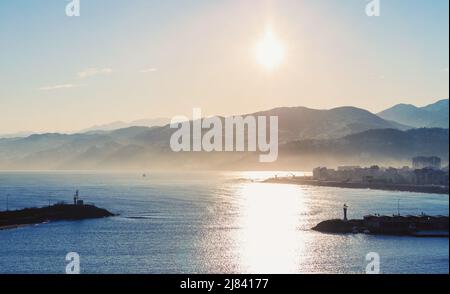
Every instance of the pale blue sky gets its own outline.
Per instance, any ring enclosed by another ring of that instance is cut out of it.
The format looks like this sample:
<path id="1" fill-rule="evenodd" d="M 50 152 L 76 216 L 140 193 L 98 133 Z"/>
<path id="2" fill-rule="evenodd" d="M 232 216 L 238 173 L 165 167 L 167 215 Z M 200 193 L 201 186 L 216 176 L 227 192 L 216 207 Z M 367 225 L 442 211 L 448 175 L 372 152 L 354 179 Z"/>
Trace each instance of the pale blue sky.
<path id="1" fill-rule="evenodd" d="M 1 0 L 0 8 L 0 133 L 23 131 L 70 131 L 117 120 L 131 121 L 137 119 L 191 114 L 192 107 L 201 107 L 205 115 L 246 113 L 278 106 L 305 106 L 317 108 L 329 108 L 352 104 L 376 112 L 397 103 L 427 104 L 448 97 L 449 29 L 449 0 L 381 0 L 381 16 L 369 18 L 365 13 L 366 0 L 93 0 L 81 0 L 81 17 L 70 18 L 65 15 L 66 0 Z M 286 51 L 283 63 L 273 72 L 267 72 L 256 61 L 253 50 L 270 24 Z"/>

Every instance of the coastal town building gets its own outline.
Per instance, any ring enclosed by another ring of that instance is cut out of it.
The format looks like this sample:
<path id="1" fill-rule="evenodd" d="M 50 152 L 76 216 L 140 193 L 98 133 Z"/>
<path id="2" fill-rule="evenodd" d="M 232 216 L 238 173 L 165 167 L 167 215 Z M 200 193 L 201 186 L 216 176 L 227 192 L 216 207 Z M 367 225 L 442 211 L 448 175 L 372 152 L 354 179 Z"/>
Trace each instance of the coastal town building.
<path id="1" fill-rule="evenodd" d="M 408 167 L 396 168 L 390 167 L 386 168 L 375 165 L 370 167 L 350 166 L 342 166 L 335 169 L 330 169 L 326 167 L 318 167 L 313 170 L 313 179 L 319 181 L 331 181 L 343 183 L 385 184 L 418 185 L 430 185 L 449 186 L 449 173 L 448 168 L 441 170 L 441 159 L 437 157 L 418 157 L 413 159 L 413 168 Z"/>
<path id="2" fill-rule="evenodd" d="M 432 168 L 425 168 L 423 169 L 418 169 L 414 171 L 415 177 L 415 184 L 420 185 L 449 185 L 449 172 L 447 171 L 434 169 Z"/>
<path id="3" fill-rule="evenodd" d="M 428 157 L 421 156 L 413 158 L 413 168 L 416 169 L 432 168 L 435 169 L 441 169 L 441 159 L 438 157 L 434 156 Z"/>

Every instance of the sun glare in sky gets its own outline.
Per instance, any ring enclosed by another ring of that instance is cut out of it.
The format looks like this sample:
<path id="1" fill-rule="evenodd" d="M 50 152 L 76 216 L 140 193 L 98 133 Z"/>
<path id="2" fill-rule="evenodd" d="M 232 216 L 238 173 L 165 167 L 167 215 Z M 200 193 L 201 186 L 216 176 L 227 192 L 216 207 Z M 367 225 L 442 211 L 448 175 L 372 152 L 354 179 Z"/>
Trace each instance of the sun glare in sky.
<path id="1" fill-rule="evenodd" d="M 284 59 L 285 55 L 285 50 L 282 44 L 276 37 L 271 29 L 268 29 L 265 34 L 262 40 L 257 44 L 256 51 L 257 62 L 269 71 L 271 71 L 280 66 Z"/>

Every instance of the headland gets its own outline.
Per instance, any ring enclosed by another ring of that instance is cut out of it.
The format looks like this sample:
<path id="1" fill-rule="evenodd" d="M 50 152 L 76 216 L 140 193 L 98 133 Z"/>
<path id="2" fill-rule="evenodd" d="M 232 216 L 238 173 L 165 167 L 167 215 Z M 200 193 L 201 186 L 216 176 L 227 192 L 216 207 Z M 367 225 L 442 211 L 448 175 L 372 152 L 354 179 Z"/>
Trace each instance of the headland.
<path id="1" fill-rule="evenodd" d="M 93 205 L 79 204 L 61 204 L 57 204 L 40 208 L 29 208 L 12 211 L 4 211 L 0 212 L 0 230 L 15 228 L 28 225 L 44 223 L 54 221 L 67 221 L 102 218 L 114 216 L 114 214 L 105 209 L 99 208 Z"/>

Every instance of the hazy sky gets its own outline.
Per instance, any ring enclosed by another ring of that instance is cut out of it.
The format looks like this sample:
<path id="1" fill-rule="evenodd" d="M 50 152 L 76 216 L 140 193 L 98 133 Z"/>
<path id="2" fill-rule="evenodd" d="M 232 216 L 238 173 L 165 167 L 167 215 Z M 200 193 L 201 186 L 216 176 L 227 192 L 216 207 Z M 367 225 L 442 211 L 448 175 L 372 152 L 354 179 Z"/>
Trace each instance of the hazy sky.
<path id="1" fill-rule="evenodd" d="M 366 0 L 113 0 L 81 0 L 81 16 L 70 18 L 65 15 L 66 0 L 0 0 L 0 134 L 24 131 L 70 131 L 118 120 L 128 121 L 145 118 L 191 115 L 193 107 L 201 107 L 206 115 L 247 113 L 279 106 L 305 106 L 315 108 L 330 108 L 347 105 L 357 106 L 376 112 L 398 103 L 426 104 L 448 97 L 449 37 L 449 0 L 381 0 L 381 17 L 368 17 L 365 13 Z M 283 61 L 273 70 L 268 70 L 257 61 L 256 46 L 264 37 L 269 27 L 283 50 Z"/>

